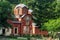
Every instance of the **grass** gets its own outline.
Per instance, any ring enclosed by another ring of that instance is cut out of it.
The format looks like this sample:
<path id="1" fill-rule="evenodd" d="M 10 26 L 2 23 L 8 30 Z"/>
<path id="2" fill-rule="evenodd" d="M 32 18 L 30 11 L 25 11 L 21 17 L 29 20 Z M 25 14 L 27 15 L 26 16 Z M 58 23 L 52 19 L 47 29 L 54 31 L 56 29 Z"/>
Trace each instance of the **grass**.
<path id="1" fill-rule="evenodd" d="M 3 36 L 5 37 L 0 37 L 0 40 L 28 40 L 30 38 L 28 37 L 13 37 L 13 36 L 11 37 L 7 37 Z M 43 38 L 31 37 L 30 36 L 31 40 L 33 39 L 31 38 L 39 40 L 45 40 L 49 38 L 47 37 L 48 38 L 45 37 Z M 59 40 L 57 37 L 56 40 Z"/>
<path id="2" fill-rule="evenodd" d="M 7 37 L 3 36 L 5 37 L 0 37 L 0 40 L 27 40 L 27 38 L 23 37 Z"/>
<path id="3" fill-rule="evenodd" d="M 0 40 L 27 40 L 27 38 L 23 37 L 11 36 L 0 36 Z"/>

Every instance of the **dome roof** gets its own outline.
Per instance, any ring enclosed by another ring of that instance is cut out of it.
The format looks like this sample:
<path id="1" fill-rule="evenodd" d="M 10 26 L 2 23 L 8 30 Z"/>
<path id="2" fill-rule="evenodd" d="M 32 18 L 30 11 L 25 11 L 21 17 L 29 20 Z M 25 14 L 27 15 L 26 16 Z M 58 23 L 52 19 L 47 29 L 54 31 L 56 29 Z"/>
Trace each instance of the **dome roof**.
<path id="1" fill-rule="evenodd" d="M 15 8 L 19 7 L 24 8 L 22 7 L 27 7 L 28 8 L 26 5 L 22 4 L 18 4 L 18 6 L 17 4 Z"/>

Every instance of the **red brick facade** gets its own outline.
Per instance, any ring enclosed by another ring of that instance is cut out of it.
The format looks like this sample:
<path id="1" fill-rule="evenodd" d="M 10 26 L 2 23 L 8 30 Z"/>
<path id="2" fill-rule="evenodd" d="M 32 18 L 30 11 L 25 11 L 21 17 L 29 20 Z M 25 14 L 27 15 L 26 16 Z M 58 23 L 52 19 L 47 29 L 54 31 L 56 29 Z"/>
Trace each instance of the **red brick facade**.
<path id="1" fill-rule="evenodd" d="M 12 35 L 23 35 L 23 34 L 37 34 L 37 35 L 41 35 L 42 34 L 42 35 L 48 35 L 48 32 L 47 31 L 42 31 L 38 29 L 39 28 L 32 24 L 33 23 L 33 20 L 32 20 L 32 14 L 31 14 L 32 13 L 32 10 L 30 12 L 29 9 L 24 4 L 20 4 L 18 5 L 14 8 L 14 15 L 15 15 L 15 19 L 17 19 L 17 20 L 8 20 L 8 23 L 10 23 L 12 25 Z M 21 6 L 21 5 L 23 5 Z M 24 6 L 22 7 L 22 6 Z"/>

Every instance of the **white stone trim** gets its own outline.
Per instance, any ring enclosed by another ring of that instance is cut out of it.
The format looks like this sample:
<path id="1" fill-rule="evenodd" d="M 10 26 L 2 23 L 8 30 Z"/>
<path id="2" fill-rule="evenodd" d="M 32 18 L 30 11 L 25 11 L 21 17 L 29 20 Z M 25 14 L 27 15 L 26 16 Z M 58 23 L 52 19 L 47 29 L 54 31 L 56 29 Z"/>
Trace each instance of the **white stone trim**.
<path id="1" fill-rule="evenodd" d="M 34 11 L 30 9 L 27 11 L 32 12 Z"/>
<path id="2" fill-rule="evenodd" d="M 31 33 L 35 34 L 35 26 L 32 26 L 32 30 L 33 32 Z"/>
<path id="3" fill-rule="evenodd" d="M 27 14 L 24 14 L 20 17 L 22 18 Z"/>
<path id="4" fill-rule="evenodd" d="M 26 5 L 22 4 L 18 4 L 18 6 L 17 4 L 15 8 L 19 7 L 24 8 L 22 7 L 27 7 L 28 8 Z"/>
<path id="5" fill-rule="evenodd" d="M 32 23 L 32 27 L 33 25 L 35 28 L 36 24 L 37 23 Z"/>
<path id="6" fill-rule="evenodd" d="M 15 18 L 19 18 L 19 15 L 15 15 Z"/>

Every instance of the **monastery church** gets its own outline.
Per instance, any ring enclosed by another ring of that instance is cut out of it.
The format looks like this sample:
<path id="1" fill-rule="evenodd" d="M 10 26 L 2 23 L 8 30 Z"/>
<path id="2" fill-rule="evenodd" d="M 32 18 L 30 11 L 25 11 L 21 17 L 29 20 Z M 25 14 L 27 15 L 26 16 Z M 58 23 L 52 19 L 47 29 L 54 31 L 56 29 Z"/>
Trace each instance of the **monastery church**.
<path id="1" fill-rule="evenodd" d="M 48 32 L 47 31 L 43 31 L 39 30 L 38 26 L 36 26 L 36 25 L 32 19 L 33 14 L 32 16 L 32 14 L 33 10 L 29 9 L 26 5 L 22 4 L 19 4 L 15 6 L 14 11 L 14 20 L 7 20 L 8 23 L 12 25 L 12 27 L 7 29 L 6 27 L 5 29 L 3 28 L 4 29 L 0 31 L 2 31 L 0 34 L 3 34 L 8 36 L 11 35 L 24 35 L 28 34 L 35 35 L 48 35 Z M 9 30 L 8 31 L 8 29 L 9 29 Z"/>

